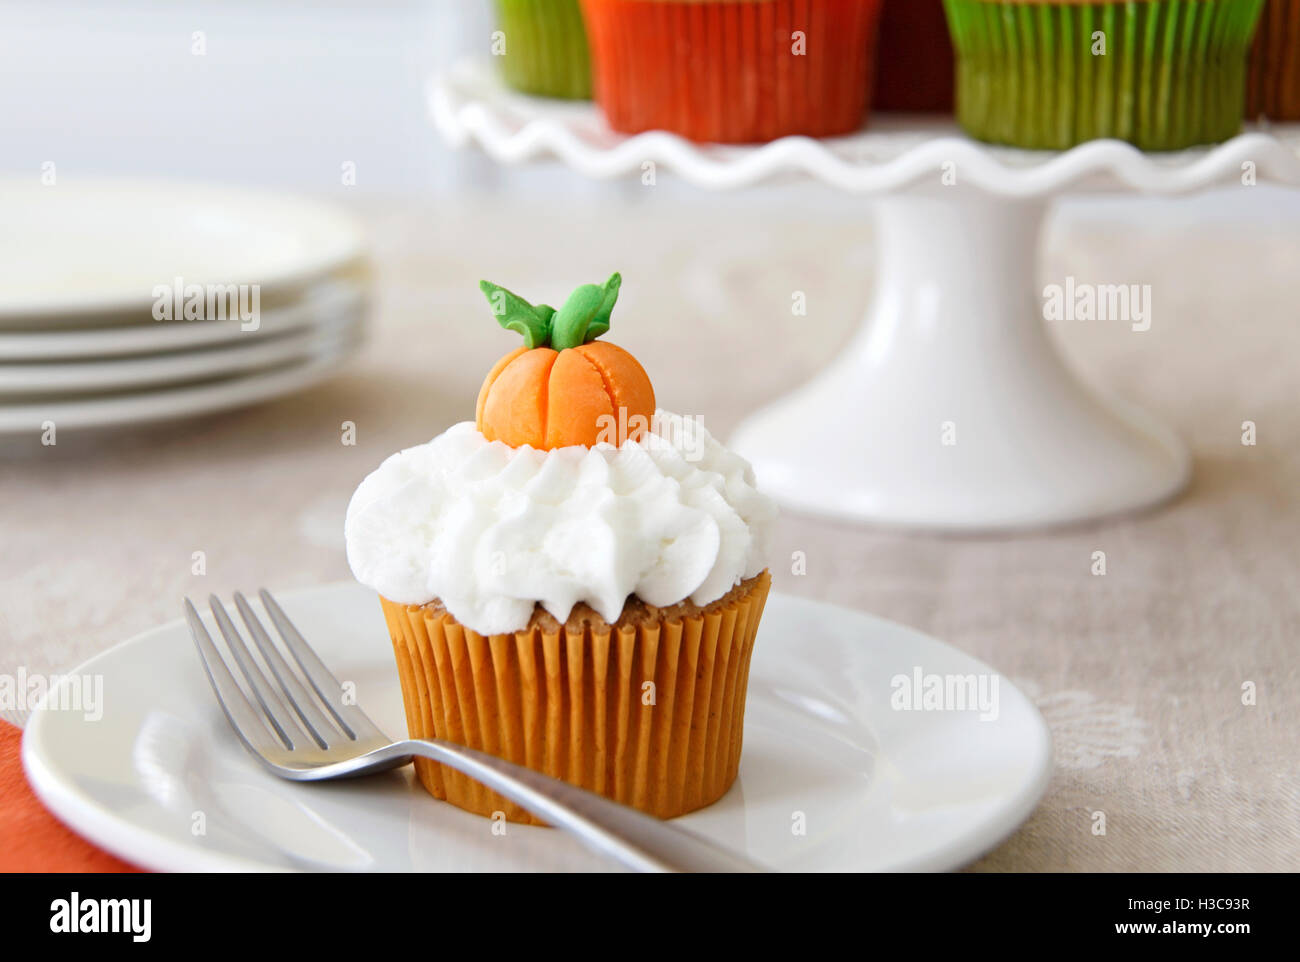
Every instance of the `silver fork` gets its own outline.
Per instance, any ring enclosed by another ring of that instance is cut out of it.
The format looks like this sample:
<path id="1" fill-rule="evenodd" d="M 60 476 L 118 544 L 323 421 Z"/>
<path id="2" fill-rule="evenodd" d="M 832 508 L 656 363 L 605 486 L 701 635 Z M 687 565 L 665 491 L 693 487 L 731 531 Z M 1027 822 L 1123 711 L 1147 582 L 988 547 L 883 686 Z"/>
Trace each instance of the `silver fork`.
<path id="1" fill-rule="evenodd" d="M 514 802 L 593 849 L 637 871 L 755 872 L 763 869 L 693 833 L 554 778 L 485 753 L 439 739 L 394 740 L 385 735 L 357 706 L 344 703 L 342 685 L 329 671 L 267 590 L 258 593 L 284 644 L 301 671 L 302 678 L 290 667 L 241 592 L 234 595 L 236 607 L 279 688 L 278 693 L 254 658 L 220 600 L 214 594 L 209 600 L 214 620 L 254 698 L 250 701 L 223 659 L 192 602 L 186 597 L 185 613 L 203 665 L 223 711 L 245 747 L 273 773 L 287 779 L 303 781 L 336 779 L 378 772 L 405 765 L 420 756 L 450 766 Z"/>

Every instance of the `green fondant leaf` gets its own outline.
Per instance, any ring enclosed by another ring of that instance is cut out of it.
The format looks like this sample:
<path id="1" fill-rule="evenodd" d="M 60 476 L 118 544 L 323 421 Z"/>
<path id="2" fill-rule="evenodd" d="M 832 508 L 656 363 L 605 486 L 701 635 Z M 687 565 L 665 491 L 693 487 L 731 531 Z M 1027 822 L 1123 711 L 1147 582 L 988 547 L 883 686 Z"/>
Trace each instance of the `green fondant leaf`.
<path id="1" fill-rule="evenodd" d="M 596 285 L 588 284 L 579 287 L 572 292 L 554 317 L 551 338 L 552 347 L 558 350 L 575 347 L 584 343 L 590 322 L 600 308 L 604 295 L 602 288 Z"/>
<path id="2" fill-rule="evenodd" d="M 515 331 L 523 335 L 526 347 L 530 349 L 545 345 L 551 340 L 551 326 L 555 310 L 546 305 L 534 305 L 504 288 L 486 281 L 480 281 L 480 288 L 488 299 L 498 323 L 505 329 Z"/>
<path id="3" fill-rule="evenodd" d="M 579 346 L 595 339 L 609 330 L 611 314 L 621 288 L 621 274 L 613 273 L 604 285 L 584 284 L 573 291 L 558 311 L 545 304 L 533 305 L 507 289 L 486 281 L 480 281 L 480 288 L 486 295 L 500 326 L 523 335 L 527 349 L 548 345 L 557 351 Z"/>
<path id="4" fill-rule="evenodd" d="M 592 340 L 609 330 L 610 317 L 621 283 L 621 276 L 616 273 L 603 285 L 586 284 L 576 288 L 557 313 L 552 323 L 551 344 L 557 350 L 575 347 Z"/>
<path id="5" fill-rule="evenodd" d="M 590 342 L 609 330 L 612 311 L 617 300 L 621 286 L 621 275 L 615 271 L 603 286 L 604 296 L 600 307 L 586 329 L 585 342 Z"/>

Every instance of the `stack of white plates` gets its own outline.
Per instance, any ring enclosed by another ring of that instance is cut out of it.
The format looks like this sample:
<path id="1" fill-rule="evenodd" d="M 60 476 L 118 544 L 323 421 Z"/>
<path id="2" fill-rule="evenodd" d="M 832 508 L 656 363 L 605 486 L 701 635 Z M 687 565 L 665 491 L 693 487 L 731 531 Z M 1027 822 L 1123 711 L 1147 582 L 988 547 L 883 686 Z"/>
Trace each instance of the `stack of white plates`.
<path id="1" fill-rule="evenodd" d="M 362 232 L 350 218 L 325 205 L 278 195 L 226 188 L 121 180 L 44 184 L 31 178 L 0 180 L 0 434 L 41 433 L 50 422 L 59 430 L 104 427 L 195 415 L 254 403 L 299 390 L 330 376 L 360 341 L 367 305 Z"/>

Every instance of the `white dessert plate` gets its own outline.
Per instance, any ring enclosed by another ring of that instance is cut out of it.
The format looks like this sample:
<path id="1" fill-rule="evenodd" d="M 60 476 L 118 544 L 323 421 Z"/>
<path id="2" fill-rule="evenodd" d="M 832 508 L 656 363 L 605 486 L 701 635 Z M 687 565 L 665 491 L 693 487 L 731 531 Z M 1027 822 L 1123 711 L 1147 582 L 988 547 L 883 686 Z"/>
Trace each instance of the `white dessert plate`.
<path id="1" fill-rule="evenodd" d="M 0 182 L 0 327 L 83 327 L 103 323 L 99 318 L 123 312 L 151 313 L 154 288 L 181 278 L 185 284 L 259 284 L 264 298 L 276 290 L 299 287 L 340 269 L 363 256 L 363 234 L 355 222 L 341 210 L 315 201 L 269 192 L 201 184 L 110 178 L 79 180 L 66 176 L 53 184 L 43 184 L 38 177 L 9 177 Z"/>
<path id="2" fill-rule="evenodd" d="M 17 331 L 0 330 L 0 362 L 50 361 L 135 356 L 198 350 L 220 345 L 247 344 L 258 339 L 274 337 L 326 322 L 342 313 L 358 311 L 365 305 L 366 291 L 362 282 L 341 277 L 332 277 L 308 288 L 301 297 L 291 302 L 262 311 L 256 329 L 249 329 L 239 320 L 204 320 L 173 322 L 144 322 L 81 330 Z"/>
<path id="3" fill-rule="evenodd" d="M 202 415 L 243 407 L 301 391 L 332 376 L 361 341 L 359 335 L 332 340 L 305 356 L 282 366 L 223 379 L 180 386 L 95 397 L 0 403 L 0 436 L 30 434 L 35 436 L 44 430 L 47 422 L 52 422 L 58 430 L 81 430 L 136 425 Z"/>
<path id="4" fill-rule="evenodd" d="M 751 669 L 740 779 L 719 802 L 680 821 L 773 869 L 788 871 L 941 870 L 962 866 L 1003 840 L 1033 811 L 1048 781 L 1051 751 L 1048 730 L 1033 704 L 1006 680 L 954 648 L 910 629 L 845 608 L 776 594 L 769 599 Z M 34 713 L 24 733 L 23 756 L 30 783 L 53 812 L 87 839 L 140 866 L 160 870 L 558 871 L 610 868 L 557 830 L 515 825 L 494 833 L 492 822 L 435 800 L 415 783 L 410 769 L 352 781 L 310 785 L 285 782 L 265 772 L 236 739 L 213 697 L 184 623 L 178 620 L 120 644 L 86 663 L 67 678 L 103 679 L 98 711 L 45 708 Z M 386 732 L 400 736 L 405 728 L 397 675 L 375 594 L 353 583 L 283 593 L 283 605 L 341 681 L 354 683 L 358 702 Z M 968 710 L 893 710 L 891 679 L 922 674 L 998 678 L 996 720 Z"/>
<path id="5" fill-rule="evenodd" d="M 301 328 L 277 337 L 252 337 L 223 346 L 178 353 L 123 357 L 104 360 L 0 363 L 0 397 L 15 401 L 36 396 L 84 395 L 88 392 L 135 390 L 157 386 L 183 384 L 263 370 L 307 358 L 360 337 L 361 317 L 353 312 L 312 327 Z"/>

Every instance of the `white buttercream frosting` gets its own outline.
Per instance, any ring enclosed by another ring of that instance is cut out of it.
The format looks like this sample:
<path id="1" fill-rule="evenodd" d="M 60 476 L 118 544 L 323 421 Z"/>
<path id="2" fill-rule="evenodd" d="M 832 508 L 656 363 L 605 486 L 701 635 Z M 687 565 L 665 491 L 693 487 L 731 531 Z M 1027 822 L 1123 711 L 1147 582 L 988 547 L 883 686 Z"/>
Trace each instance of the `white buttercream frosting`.
<path id="1" fill-rule="evenodd" d="M 527 626 L 537 602 L 563 622 L 577 603 L 585 602 L 609 623 L 617 620 L 630 594 L 659 607 L 688 600 L 704 606 L 764 569 L 768 532 L 777 511 L 770 499 L 756 491 L 751 465 L 716 441 L 698 421 L 660 410 L 640 440 L 542 451 L 487 441 L 470 421 L 457 424 L 427 443 L 393 454 L 360 483 L 349 505 L 345 527 L 348 561 L 357 579 L 393 602 L 421 605 L 437 598 L 459 622 L 482 634 L 516 631 Z"/>

